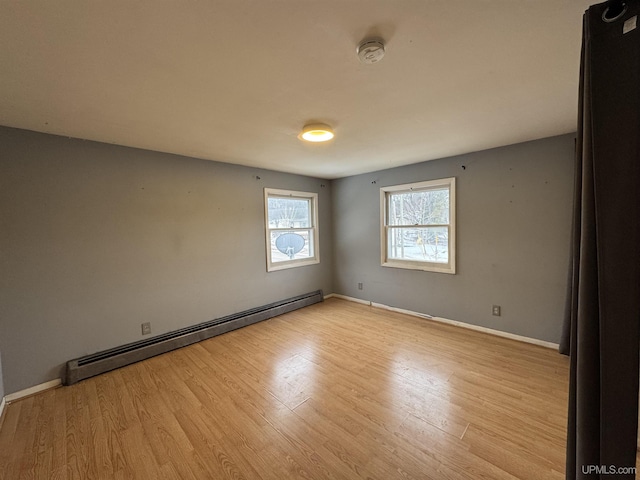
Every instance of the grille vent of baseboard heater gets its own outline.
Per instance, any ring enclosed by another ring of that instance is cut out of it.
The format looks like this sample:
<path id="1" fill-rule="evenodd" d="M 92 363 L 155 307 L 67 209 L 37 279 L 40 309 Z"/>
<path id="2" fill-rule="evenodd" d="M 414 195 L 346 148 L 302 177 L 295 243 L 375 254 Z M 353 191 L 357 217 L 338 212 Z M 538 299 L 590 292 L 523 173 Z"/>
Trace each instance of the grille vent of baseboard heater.
<path id="1" fill-rule="evenodd" d="M 313 292 L 266 305 L 156 336 L 152 338 L 131 343 L 118 347 L 82 357 L 67 362 L 65 385 L 71 385 L 87 378 L 131 364 L 179 348 L 246 326 L 323 301 L 323 293 L 321 289 Z"/>

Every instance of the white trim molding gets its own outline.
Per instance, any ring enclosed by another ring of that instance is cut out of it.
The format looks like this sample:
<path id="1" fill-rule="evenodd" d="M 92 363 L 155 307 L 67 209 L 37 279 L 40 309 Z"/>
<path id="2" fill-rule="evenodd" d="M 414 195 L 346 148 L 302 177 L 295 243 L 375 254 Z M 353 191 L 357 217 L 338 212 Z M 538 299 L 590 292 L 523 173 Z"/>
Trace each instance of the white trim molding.
<path id="1" fill-rule="evenodd" d="M 2 418 L 4 410 L 6 403 L 6 397 L 3 397 L 0 401 L 0 429 L 1 427 L 3 422 L 3 418 Z"/>
<path id="2" fill-rule="evenodd" d="M 363 304 L 382 309 L 426 319 L 445 324 L 476 331 L 521 342 L 535 345 L 550 349 L 559 350 L 559 344 L 502 331 L 463 322 L 440 317 L 433 316 L 426 314 L 373 302 L 338 294 L 325 295 L 325 299 L 332 297 Z"/>
<path id="3" fill-rule="evenodd" d="M 60 378 L 58 378 L 20 391 L 10 394 L 6 395 L 4 398 L 7 404 L 20 399 L 60 386 L 62 382 Z"/>
<path id="4" fill-rule="evenodd" d="M 331 298 L 336 298 L 346 300 L 351 302 L 363 304 L 368 306 L 372 306 L 372 302 L 365 300 L 360 299 L 353 297 L 343 295 L 334 293 L 332 293 L 325 296 L 324 297 L 325 300 Z"/>

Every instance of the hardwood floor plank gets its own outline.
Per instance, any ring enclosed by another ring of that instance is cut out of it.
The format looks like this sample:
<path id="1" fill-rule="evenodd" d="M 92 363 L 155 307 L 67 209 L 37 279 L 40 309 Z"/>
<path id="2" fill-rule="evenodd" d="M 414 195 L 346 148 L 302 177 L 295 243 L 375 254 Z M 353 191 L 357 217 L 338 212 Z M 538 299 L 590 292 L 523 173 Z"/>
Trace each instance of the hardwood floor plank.
<path id="1" fill-rule="evenodd" d="M 129 470 L 125 457 L 120 433 L 125 431 L 123 414 L 119 413 L 118 409 L 119 401 L 115 405 L 111 389 L 114 382 L 112 378 L 115 372 L 110 372 L 107 374 L 92 378 L 91 381 L 95 383 L 101 417 L 102 417 L 104 433 L 109 454 L 110 464 L 113 470 L 114 477 L 124 474 Z M 115 392 L 119 396 L 125 396 L 126 391 Z M 74 451 L 67 449 L 67 457 Z M 79 386 L 77 384 L 68 388 L 71 390 Z"/>
<path id="2" fill-rule="evenodd" d="M 417 417 L 409 416 L 399 428 L 396 434 L 422 452 L 426 458 L 432 458 L 438 462 L 437 472 L 444 478 L 459 479 L 463 478 L 504 480 L 513 480 L 521 477 L 513 477 L 510 473 L 474 454 L 459 440 Z"/>
<path id="3" fill-rule="evenodd" d="M 253 452 L 257 450 L 252 444 L 245 441 L 240 441 L 221 425 L 222 419 L 211 415 L 205 408 L 178 413 L 179 422 L 196 447 L 196 451 L 203 457 L 210 457 L 216 461 L 218 466 L 225 474 L 226 478 L 237 478 L 258 479 L 262 478 L 252 463 L 246 459 L 241 449 L 245 449 Z M 261 439 L 252 438 L 251 441 L 259 442 Z"/>
<path id="4" fill-rule="evenodd" d="M 149 478 L 162 478 L 160 465 L 156 462 L 150 446 L 150 442 L 141 425 L 133 425 L 129 428 L 120 434 L 120 444 L 122 448 L 122 454 L 124 461 L 129 468 L 127 469 L 121 469 L 111 475 L 115 476 L 120 476 L 126 478 L 137 478 L 142 479 Z M 97 478 L 110 478 L 107 474 Z"/>
<path id="5" fill-rule="evenodd" d="M 531 453 L 523 446 L 499 437 L 491 432 L 471 424 L 465 436 L 465 441 L 469 446 L 469 451 L 481 458 L 518 478 L 535 480 L 540 479 L 551 479 L 562 480 L 565 476 L 556 469 L 557 465 L 551 460 Z"/>
<path id="6" fill-rule="evenodd" d="M 9 446 L 20 454 L 15 458 L 11 459 L 8 478 L 17 478 L 21 476 L 28 478 L 29 476 L 33 477 L 33 467 L 35 459 L 31 453 L 31 449 L 37 426 L 38 405 L 35 396 L 25 399 L 25 400 L 14 438 L 14 442 Z M 19 433 L 27 431 L 31 433 L 30 437 L 25 437 Z"/>
<path id="7" fill-rule="evenodd" d="M 20 402 L 15 402 L 5 407 L 4 418 L 2 429 L 0 432 L 0 472 L 1 478 L 8 478 L 15 462 L 20 460 L 16 450 L 15 439 L 19 423 L 22 418 L 28 414 L 23 408 L 26 410 L 28 406 L 25 400 Z"/>
<path id="8" fill-rule="evenodd" d="M 81 479 L 209 479 L 260 480 L 317 479 L 339 480 L 366 479 L 476 480 L 557 479 L 563 478 L 567 398 L 568 358 L 544 348 L 336 299 L 330 300 L 62 388 L 8 404 L 0 434 L 0 480 L 27 478 Z"/>
<path id="9" fill-rule="evenodd" d="M 54 432 L 53 425 L 53 416 L 55 405 L 54 401 L 55 395 L 55 391 L 51 390 L 38 395 L 38 399 L 41 407 L 36 426 L 36 431 L 34 437 L 34 441 L 31 451 L 33 457 L 35 455 L 34 478 L 45 478 L 52 470 L 52 463 L 53 459 L 52 455 L 53 437 Z"/>

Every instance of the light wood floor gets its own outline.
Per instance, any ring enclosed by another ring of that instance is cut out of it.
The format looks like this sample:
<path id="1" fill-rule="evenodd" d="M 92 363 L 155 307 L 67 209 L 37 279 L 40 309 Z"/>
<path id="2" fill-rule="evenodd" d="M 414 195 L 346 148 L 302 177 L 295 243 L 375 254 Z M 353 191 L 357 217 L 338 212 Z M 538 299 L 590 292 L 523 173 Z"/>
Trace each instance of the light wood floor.
<path id="1" fill-rule="evenodd" d="M 563 479 L 567 399 L 568 359 L 550 350 L 331 298 L 325 302 L 72 385 L 9 404 L 0 433 L 0 474 L 3 479 L 113 479 L 331 479 Z"/>

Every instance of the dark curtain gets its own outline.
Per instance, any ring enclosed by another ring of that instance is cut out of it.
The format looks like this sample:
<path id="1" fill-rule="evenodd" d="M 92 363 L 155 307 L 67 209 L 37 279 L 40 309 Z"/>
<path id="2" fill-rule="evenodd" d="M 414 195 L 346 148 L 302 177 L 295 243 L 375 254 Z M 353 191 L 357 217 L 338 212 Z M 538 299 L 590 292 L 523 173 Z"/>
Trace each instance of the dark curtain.
<path id="1" fill-rule="evenodd" d="M 566 479 L 636 478 L 632 470 L 622 474 L 621 467 L 635 467 L 638 412 L 640 297 L 640 22 L 636 17 L 640 11 L 640 0 L 626 0 L 621 18 L 614 20 L 615 13 L 622 10 L 622 2 L 601 4 L 590 7 L 584 15 L 580 87 L 578 135 L 576 146 L 576 172 L 572 251 L 567 312 L 561 345 L 561 352 L 570 353 L 571 366 L 567 440 Z"/>

